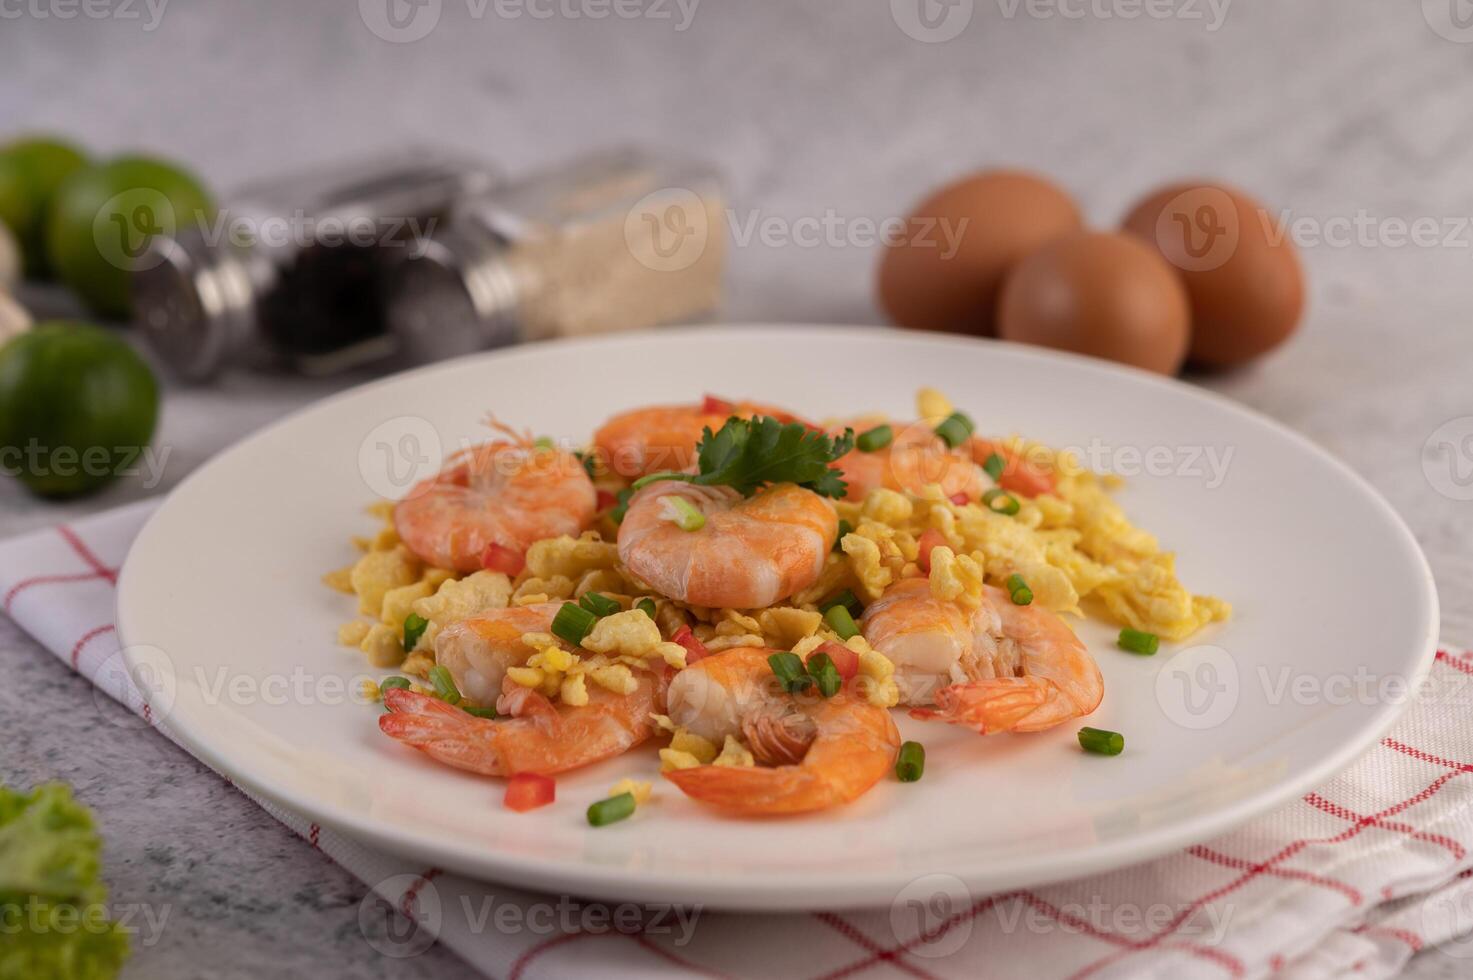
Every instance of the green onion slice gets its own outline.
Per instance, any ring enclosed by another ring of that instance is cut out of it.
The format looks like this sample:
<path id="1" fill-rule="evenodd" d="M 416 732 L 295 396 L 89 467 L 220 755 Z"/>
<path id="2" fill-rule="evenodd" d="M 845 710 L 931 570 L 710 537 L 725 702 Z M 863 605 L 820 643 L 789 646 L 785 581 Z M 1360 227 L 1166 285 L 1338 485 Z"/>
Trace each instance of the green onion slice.
<path id="1" fill-rule="evenodd" d="M 914 741 L 905 741 L 899 751 L 895 768 L 897 778 L 903 782 L 916 782 L 923 776 L 925 761 L 925 751 L 923 745 Z"/>
<path id="2" fill-rule="evenodd" d="M 790 652 L 780 652 L 769 655 L 767 659 L 770 667 L 787 692 L 794 693 L 804 690 L 811 682 L 802 660 L 797 655 Z"/>
<path id="3" fill-rule="evenodd" d="M 577 600 L 580 606 L 600 618 L 611 615 L 620 611 L 621 607 L 617 601 L 596 592 L 586 592 Z"/>
<path id="4" fill-rule="evenodd" d="M 437 665 L 429 669 L 428 676 L 438 697 L 453 706 L 461 701 L 461 695 L 448 668 L 442 665 Z"/>
<path id="5" fill-rule="evenodd" d="M 890 445 L 893 440 L 893 431 L 889 425 L 879 425 L 860 434 L 856 440 L 856 448 L 863 452 L 869 453 L 878 451 Z"/>
<path id="6" fill-rule="evenodd" d="M 831 658 L 826 653 L 818 652 L 810 655 L 806 664 L 807 673 L 813 678 L 822 696 L 826 698 L 832 697 L 837 694 L 842 686 L 842 680 Z"/>
<path id="7" fill-rule="evenodd" d="M 626 514 L 632 496 L 634 491 L 631 487 L 618 491 L 616 498 L 616 504 L 609 512 L 610 519 L 617 525 L 621 524 Z"/>
<path id="8" fill-rule="evenodd" d="M 843 605 L 833 605 L 824 612 L 824 619 L 827 625 L 843 640 L 847 640 L 856 635 L 860 632 L 849 610 Z"/>
<path id="9" fill-rule="evenodd" d="M 1088 727 L 1083 727 L 1078 733 L 1078 742 L 1086 752 L 1109 756 L 1119 755 L 1124 749 L 1124 738 L 1120 733 Z"/>
<path id="10" fill-rule="evenodd" d="M 634 608 L 644 612 L 651 620 L 655 619 L 656 613 L 656 606 L 654 601 L 647 597 L 636 602 Z"/>
<path id="11" fill-rule="evenodd" d="M 596 827 L 608 825 L 625 819 L 632 815 L 637 807 L 633 793 L 626 792 L 595 802 L 588 807 L 587 818 L 589 824 Z"/>
<path id="12" fill-rule="evenodd" d="M 637 491 L 653 483 L 665 481 L 694 482 L 698 479 L 696 475 L 674 471 L 663 471 L 646 475 L 635 480 L 630 487 L 630 491 Z"/>
<path id="13" fill-rule="evenodd" d="M 984 471 L 995 481 L 1000 480 L 1005 468 L 1005 461 L 1001 455 L 994 452 L 989 455 L 983 464 Z"/>
<path id="14" fill-rule="evenodd" d="M 863 605 L 851 589 L 846 589 L 820 604 L 820 612 L 826 613 L 830 609 L 837 606 L 841 606 L 847 609 L 852 616 L 863 612 Z"/>
<path id="15" fill-rule="evenodd" d="M 479 718 L 488 719 L 496 719 L 498 714 L 495 708 L 491 706 L 462 706 L 462 710 L 471 715 Z"/>
<path id="16" fill-rule="evenodd" d="M 419 615 L 412 612 L 406 616 L 403 626 L 403 647 L 406 652 L 413 651 L 428 626 L 428 621 Z"/>
<path id="17" fill-rule="evenodd" d="M 596 624 L 597 618 L 592 612 L 572 602 L 564 602 L 552 621 L 551 628 L 553 634 L 575 646 L 579 645 Z"/>
<path id="18" fill-rule="evenodd" d="M 832 550 L 838 552 L 842 550 L 841 545 L 843 538 L 848 534 L 853 532 L 853 526 L 846 520 L 840 519 L 838 523 L 838 528 L 836 540 Z"/>
<path id="19" fill-rule="evenodd" d="M 1154 634 L 1129 628 L 1124 628 L 1120 631 L 1117 643 L 1119 647 L 1128 651 L 1144 655 L 1152 655 L 1158 652 L 1159 646 L 1159 637 Z"/>
<path id="20" fill-rule="evenodd" d="M 951 448 L 956 448 L 966 441 L 975 429 L 972 422 L 964 413 L 954 412 L 935 427 L 935 433 Z"/>
<path id="21" fill-rule="evenodd" d="M 706 522 L 706 516 L 687 499 L 677 495 L 668 495 L 660 498 L 662 504 L 667 510 L 667 517 L 683 530 L 689 532 L 697 531 L 704 527 Z"/>
<path id="22" fill-rule="evenodd" d="M 993 512 L 1009 516 L 1017 514 L 1020 509 L 1020 503 L 1012 494 L 997 488 L 991 488 L 982 495 L 982 503 Z"/>
<path id="23" fill-rule="evenodd" d="M 410 681 L 405 677 L 396 675 L 385 678 L 379 682 L 380 691 L 392 689 L 410 689 L 412 685 Z"/>

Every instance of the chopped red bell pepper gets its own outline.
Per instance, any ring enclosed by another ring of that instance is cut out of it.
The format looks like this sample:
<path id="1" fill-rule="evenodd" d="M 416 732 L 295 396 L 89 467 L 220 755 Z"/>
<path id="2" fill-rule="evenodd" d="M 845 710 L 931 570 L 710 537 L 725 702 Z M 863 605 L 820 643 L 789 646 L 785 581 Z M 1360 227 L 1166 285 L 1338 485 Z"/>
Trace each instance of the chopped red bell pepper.
<path id="1" fill-rule="evenodd" d="M 809 655 L 810 659 L 814 654 L 821 652 L 829 656 L 841 678 L 846 681 L 851 679 L 857 675 L 859 667 L 859 659 L 857 654 L 842 644 L 832 641 L 826 641 Z"/>
<path id="2" fill-rule="evenodd" d="M 967 504 L 971 498 L 964 492 L 958 492 L 949 496 L 949 500 L 955 505 L 960 506 Z"/>
<path id="3" fill-rule="evenodd" d="M 701 410 L 703 414 L 714 414 L 728 416 L 735 411 L 734 403 L 708 394 L 704 397 Z"/>
<path id="4" fill-rule="evenodd" d="M 606 490 L 598 489 L 596 492 L 596 512 L 602 512 L 610 509 L 616 505 L 617 501 L 616 495 Z"/>
<path id="5" fill-rule="evenodd" d="M 686 649 L 687 653 L 686 661 L 687 665 L 694 663 L 710 655 L 710 652 L 699 639 L 695 637 L 689 625 L 683 625 L 671 636 L 671 641 L 680 645 Z"/>
<path id="6" fill-rule="evenodd" d="M 975 436 L 972 445 L 973 459 L 981 465 L 995 452 L 1004 460 L 1004 468 L 997 482 L 1005 490 L 1026 497 L 1055 492 L 1056 484 L 1054 474 L 1010 451 L 998 443 Z"/>
<path id="7" fill-rule="evenodd" d="M 484 569 L 501 572 L 514 577 L 522 571 L 525 565 L 525 554 L 496 543 L 491 543 L 484 550 L 481 557 L 481 563 Z"/>
<path id="8" fill-rule="evenodd" d="M 933 528 L 924 532 L 917 541 L 918 549 L 917 564 L 923 572 L 930 574 L 930 553 L 934 547 L 947 545 L 944 535 L 938 530 Z"/>
<path id="9" fill-rule="evenodd" d="M 555 802 L 555 780 L 551 777 L 530 773 L 521 773 L 513 776 L 508 780 L 503 804 L 509 809 L 519 812 L 524 812 Z"/>

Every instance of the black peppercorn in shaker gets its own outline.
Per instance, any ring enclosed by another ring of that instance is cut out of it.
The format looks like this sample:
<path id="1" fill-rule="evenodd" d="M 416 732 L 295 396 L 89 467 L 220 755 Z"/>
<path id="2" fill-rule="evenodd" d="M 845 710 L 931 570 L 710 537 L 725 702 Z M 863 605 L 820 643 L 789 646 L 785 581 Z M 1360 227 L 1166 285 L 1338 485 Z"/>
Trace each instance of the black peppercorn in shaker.
<path id="1" fill-rule="evenodd" d="M 182 228 L 172 239 L 156 239 L 132 275 L 135 321 L 155 351 L 177 376 L 199 382 L 234 364 L 282 364 L 305 373 L 328 373 L 388 358 L 398 348 L 385 317 L 385 282 L 391 269 L 422 240 L 436 232 L 456 199 L 481 195 L 495 183 L 494 173 L 482 163 L 431 151 L 271 181 L 240 191 L 208 226 Z"/>

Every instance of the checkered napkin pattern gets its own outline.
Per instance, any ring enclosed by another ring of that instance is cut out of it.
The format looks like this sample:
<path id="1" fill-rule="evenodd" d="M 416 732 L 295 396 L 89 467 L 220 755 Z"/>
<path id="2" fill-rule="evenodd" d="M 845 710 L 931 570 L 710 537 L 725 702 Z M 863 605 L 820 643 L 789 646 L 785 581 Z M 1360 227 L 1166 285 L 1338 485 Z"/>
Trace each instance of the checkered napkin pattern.
<path id="1" fill-rule="evenodd" d="M 1286 807 L 1222 836 L 1144 864 L 1070 883 L 974 897 L 945 880 L 928 893 L 924 878 L 885 909 L 757 916 L 649 909 L 627 918 L 608 906 L 466 880 L 371 849 L 254 796 L 256 803 L 373 889 L 359 916 L 366 940 L 389 956 L 411 955 L 436 938 L 488 976 L 511 978 L 563 977 L 588 972 L 604 976 L 839 977 L 1289 977 L 1390 976 L 1423 947 L 1472 961 L 1473 899 L 1473 714 L 1468 708 L 1473 656 L 1449 648 L 1438 655 L 1427 690 L 1390 733 L 1344 772 Z M 112 620 L 118 567 L 154 504 L 144 503 L 0 543 L 0 604 L 5 612 L 66 664 L 170 738 L 168 727 L 126 676 Z"/>

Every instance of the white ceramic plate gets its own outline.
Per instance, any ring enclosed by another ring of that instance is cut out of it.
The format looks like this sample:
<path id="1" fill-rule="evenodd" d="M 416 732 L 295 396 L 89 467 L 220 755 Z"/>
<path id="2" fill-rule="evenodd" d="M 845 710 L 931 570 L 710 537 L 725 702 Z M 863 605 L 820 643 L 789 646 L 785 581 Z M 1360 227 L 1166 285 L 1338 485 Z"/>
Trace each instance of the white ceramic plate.
<path id="1" fill-rule="evenodd" d="M 1436 604 L 1430 573 L 1410 533 L 1386 503 L 1338 461 L 1277 424 L 1193 387 L 1084 359 L 986 342 L 874 330 L 792 326 L 661 332 L 487 354 L 390 378 L 323 402 L 249 438 L 203 467 L 174 492 L 139 536 L 120 579 L 118 622 L 132 663 L 168 666 L 168 722 L 205 759 L 248 788 L 363 840 L 465 874 L 603 898 L 759 909 L 887 904 L 915 880 L 935 873 L 978 894 L 1120 867 L 1208 837 L 1290 799 L 1345 764 L 1387 728 L 1434 656 Z M 349 537 L 372 527 L 362 507 L 433 469 L 442 452 L 485 437 L 478 423 L 487 411 L 541 434 L 581 441 L 610 413 L 644 403 L 693 400 L 706 391 L 775 402 L 814 417 L 879 410 L 911 417 L 917 386 L 942 388 L 989 433 L 1021 432 L 1130 477 L 1118 500 L 1177 555 L 1185 583 L 1234 602 L 1234 620 L 1150 658 L 1115 650 L 1113 628 L 1089 621 L 1078 627 L 1103 668 L 1107 697 L 1087 724 L 1125 733 L 1127 751 L 1115 759 L 1082 754 L 1072 724 L 1044 735 L 979 737 L 946 725 L 899 719 L 903 734 L 927 745 L 927 773 L 916 785 L 885 781 L 849 808 L 795 820 L 747 821 L 712 816 L 657 779 L 654 747 L 558 779 L 557 805 L 520 816 L 501 807 L 502 783 L 445 768 L 379 735 L 376 708 L 343 697 L 344 681 L 364 671 L 361 655 L 334 645 L 335 627 L 353 616 L 351 600 L 319 585 L 320 574 L 353 560 Z M 656 778 L 658 801 L 619 825 L 590 829 L 583 810 L 624 775 Z"/>

